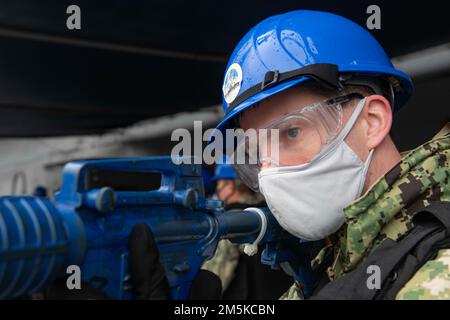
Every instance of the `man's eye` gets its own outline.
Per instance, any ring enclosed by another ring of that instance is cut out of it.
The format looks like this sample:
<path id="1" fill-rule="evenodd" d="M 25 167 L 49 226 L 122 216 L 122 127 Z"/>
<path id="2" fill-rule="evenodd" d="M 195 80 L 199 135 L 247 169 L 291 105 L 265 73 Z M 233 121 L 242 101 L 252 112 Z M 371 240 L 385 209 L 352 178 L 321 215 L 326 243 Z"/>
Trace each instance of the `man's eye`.
<path id="1" fill-rule="evenodd" d="M 289 139 L 295 139 L 300 133 L 300 128 L 296 127 L 294 128 L 289 128 L 286 133 L 287 133 L 288 140 Z"/>

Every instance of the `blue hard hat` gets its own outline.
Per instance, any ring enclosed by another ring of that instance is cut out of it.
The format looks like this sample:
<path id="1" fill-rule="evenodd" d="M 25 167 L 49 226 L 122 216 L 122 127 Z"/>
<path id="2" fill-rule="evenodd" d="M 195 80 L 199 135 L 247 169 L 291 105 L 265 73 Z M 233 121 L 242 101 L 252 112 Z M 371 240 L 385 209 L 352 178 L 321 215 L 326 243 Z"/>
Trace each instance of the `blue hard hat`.
<path id="1" fill-rule="evenodd" d="M 268 97 L 307 80 L 312 80 L 329 87 L 340 89 L 347 84 L 361 84 L 358 79 L 368 78 L 383 81 L 387 86 L 394 111 L 398 110 L 410 98 L 414 91 L 413 82 L 408 75 L 394 68 L 389 58 L 379 43 L 368 31 L 346 18 L 334 14 L 318 11 L 300 10 L 270 17 L 254 27 L 241 39 L 231 56 L 226 69 L 223 87 L 223 109 L 225 116 L 216 128 L 223 130 L 234 126 L 229 123 L 237 115 L 254 104 Z"/>
<path id="2" fill-rule="evenodd" d="M 223 163 L 217 163 L 215 167 L 215 171 L 214 175 L 211 180 L 216 181 L 222 179 L 238 179 L 238 175 L 237 174 L 234 170 L 231 164 L 228 163 L 228 159 L 225 157 L 223 157 L 223 161 L 220 161 Z"/>

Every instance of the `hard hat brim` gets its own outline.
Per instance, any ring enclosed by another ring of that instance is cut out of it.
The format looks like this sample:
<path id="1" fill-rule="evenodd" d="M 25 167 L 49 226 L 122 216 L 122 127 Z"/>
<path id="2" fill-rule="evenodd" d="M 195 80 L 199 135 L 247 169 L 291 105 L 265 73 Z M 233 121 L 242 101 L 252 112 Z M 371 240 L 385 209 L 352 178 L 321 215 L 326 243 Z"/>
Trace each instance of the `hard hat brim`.
<path id="1" fill-rule="evenodd" d="M 403 91 L 395 94 L 395 100 L 393 108 L 393 112 L 397 112 L 409 99 L 414 94 L 414 86 L 410 77 L 405 73 L 399 70 L 392 68 L 384 68 L 379 66 L 361 65 L 352 65 L 340 67 L 338 72 L 345 73 L 351 73 L 356 75 L 375 76 L 390 75 L 395 77 L 400 83 Z M 299 78 L 281 83 L 257 94 L 245 100 L 223 118 L 215 128 L 222 131 L 235 127 L 230 124 L 230 120 L 234 119 L 237 115 L 259 102 L 267 98 L 310 79 L 307 75 Z"/>

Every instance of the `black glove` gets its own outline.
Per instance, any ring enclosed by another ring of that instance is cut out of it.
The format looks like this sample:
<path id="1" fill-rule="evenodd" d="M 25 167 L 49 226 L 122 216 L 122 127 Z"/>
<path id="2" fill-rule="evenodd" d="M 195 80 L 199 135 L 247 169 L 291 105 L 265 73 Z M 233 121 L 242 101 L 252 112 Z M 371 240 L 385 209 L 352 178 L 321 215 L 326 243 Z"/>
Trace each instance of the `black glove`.
<path id="1" fill-rule="evenodd" d="M 136 299 L 140 299 L 165 300 L 170 299 L 170 289 L 164 269 L 159 260 L 159 252 L 153 235 L 149 227 L 145 224 L 136 224 L 132 230 L 129 239 L 129 262 L 130 274 Z"/>
<path id="2" fill-rule="evenodd" d="M 129 263 L 131 280 L 133 285 L 133 289 L 136 299 L 156 299 L 154 300 L 170 299 L 170 288 L 163 268 L 159 260 L 159 252 L 153 235 L 149 227 L 145 224 L 136 224 L 132 230 L 129 239 Z M 45 290 L 41 296 L 35 296 L 34 299 L 51 299 L 74 300 L 85 299 L 109 299 L 109 297 L 105 296 L 100 290 L 85 282 L 82 283 L 82 290 L 68 290 L 66 284 L 66 278 L 58 279 Z"/>
<path id="3" fill-rule="evenodd" d="M 197 275 L 193 282 L 190 293 L 189 298 L 191 300 L 218 300 L 222 298 L 222 287 L 221 282 L 218 276 L 211 272 L 207 270 L 199 270 Z"/>
<path id="4" fill-rule="evenodd" d="M 138 224 L 133 227 L 129 240 L 129 259 L 130 273 L 136 299 L 170 299 L 170 289 L 164 269 L 159 260 L 159 252 L 153 235 L 149 227 L 145 224 Z M 221 282 L 219 278 L 214 274 L 205 270 L 200 270 L 193 282 L 189 298 L 193 300 L 199 300 L 220 299 L 222 291 Z"/>

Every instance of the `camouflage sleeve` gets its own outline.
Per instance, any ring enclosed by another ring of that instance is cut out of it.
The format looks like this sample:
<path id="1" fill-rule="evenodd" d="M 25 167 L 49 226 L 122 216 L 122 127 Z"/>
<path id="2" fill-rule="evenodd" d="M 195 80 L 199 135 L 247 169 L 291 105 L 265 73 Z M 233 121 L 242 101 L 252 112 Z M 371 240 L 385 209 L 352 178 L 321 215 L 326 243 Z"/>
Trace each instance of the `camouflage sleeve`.
<path id="1" fill-rule="evenodd" d="M 220 279 L 222 284 L 222 291 L 225 291 L 228 287 L 235 275 L 235 271 L 238 264 L 240 252 L 238 245 L 233 244 L 228 240 L 221 240 L 218 244 L 215 254 L 212 258 L 206 261 L 203 265 L 201 269 L 210 271 L 217 275 Z"/>
<path id="2" fill-rule="evenodd" d="M 303 292 L 299 284 L 295 282 L 294 283 L 279 299 L 280 300 L 304 300 L 304 297 Z"/>
<path id="3" fill-rule="evenodd" d="M 438 252 L 438 254 L 436 258 L 425 263 L 415 274 L 410 280 L 399 292 L 396 297 L 397 300 L 450 300 L 450 249 L 443 249 Z"/>

